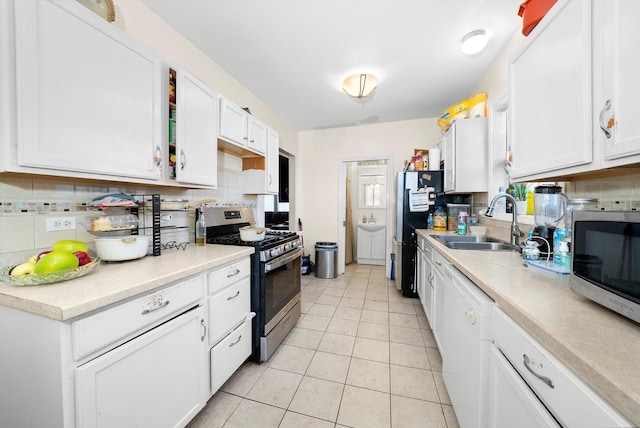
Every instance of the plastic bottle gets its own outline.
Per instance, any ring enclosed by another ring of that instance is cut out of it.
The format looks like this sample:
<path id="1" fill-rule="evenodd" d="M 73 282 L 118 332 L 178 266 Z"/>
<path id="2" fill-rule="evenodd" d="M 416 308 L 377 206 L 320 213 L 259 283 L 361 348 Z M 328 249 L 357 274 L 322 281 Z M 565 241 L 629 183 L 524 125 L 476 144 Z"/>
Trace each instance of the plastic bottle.
<path id="1" fill-rule="evenodd" d="M 496 201 L 496 202 L 494 210 L 494 213 L 506 213 L 506 209 L 505 198 L 501 198 Z M 500 193 L 504 193 L 504 187 L 499 187 L 498 192 Z"/>
<path id="2" fill-rule="evenodd" d="M 206 242 L 206 227 L 205 218 L 202 212 L 201 206 L 198 210 L 198 219 L 196 223 L 195 230 L 196 237 L 195 240 L 196 246 L 205 246 Z"/>
<path id="3" fill-rule="evenodd" d="M 534 192 L 530 191 L 528 191 L 526 196 L 527 208 L 526 214 L 529 215 L 534 215 L 534 211 L 535 207 L 534 202 Z"/>
<path id="4" fill-rule="evenodd" d="M 555 263 L 563 267 L 570 268 L 570 258 L 569 249 L 567 241 L 563 240 L 560 243 L 559 249 L 556 250 L 554 256 L 554 263 Z"/>
<path id="5" fill-rule="evenodd" d="M 466 235 L 467 231 L 466 214 L 466 212 L 461 212 L 458 217 L 457 224 L 457 231 L 458 235 Z"/>
<path id="6" fill-rule="evenodd" d="M 434 220 L 433 213 L 429 213 L 427 220 L 427 229 L 432 230 L 434 229 Z"/>
<path id="7" fill-rule="evenodd" d="M 445 210 L 441 206 L 437 206 L 434 215 L 434 231 L 443 231 L 443 232 L 447 230 L 447 215 Z"/>

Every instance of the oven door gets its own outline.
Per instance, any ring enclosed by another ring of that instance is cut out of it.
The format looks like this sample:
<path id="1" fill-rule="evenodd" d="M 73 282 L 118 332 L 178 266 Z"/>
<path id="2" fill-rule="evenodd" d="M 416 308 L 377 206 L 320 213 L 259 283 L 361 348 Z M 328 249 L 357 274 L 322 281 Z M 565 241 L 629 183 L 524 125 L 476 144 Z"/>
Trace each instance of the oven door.
<path id="1" fill-rule="evenodd" d="M 303 253 L 303 248 L 298 249 L 265 263 L 263 273 L 264 277 L 264 315 L 265 327 L 262 335 L 267 335 L 275 326 L 286 313 L 280 314 L 301 292 L 301 257 Z"/>

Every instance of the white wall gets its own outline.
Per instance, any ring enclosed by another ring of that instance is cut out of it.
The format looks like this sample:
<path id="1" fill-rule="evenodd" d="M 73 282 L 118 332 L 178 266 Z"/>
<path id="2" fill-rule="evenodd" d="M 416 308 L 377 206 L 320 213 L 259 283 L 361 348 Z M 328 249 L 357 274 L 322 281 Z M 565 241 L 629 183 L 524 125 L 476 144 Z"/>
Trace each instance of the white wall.
<path id="1" fill-rule="evenodd" d="M 441 134 L 437 124 L 437 117 L 416 120 L 301 132 L 299 139 L 299 169 L 298 181 L 300 209 L 299 213 L 304 225 L 305 235 L 305 252 L 314 256 L 313 248 L 318 241 L 337 241 L 338 233 L 338 188 L 344 184 L 338 182 L 339 162 L 343 160 L 380 156 L 394 156 L 394 171 L 402 169 L 404 160 L 408 160 L 416 148 L 427 149 L 436 146 L 440 140 Z"/>

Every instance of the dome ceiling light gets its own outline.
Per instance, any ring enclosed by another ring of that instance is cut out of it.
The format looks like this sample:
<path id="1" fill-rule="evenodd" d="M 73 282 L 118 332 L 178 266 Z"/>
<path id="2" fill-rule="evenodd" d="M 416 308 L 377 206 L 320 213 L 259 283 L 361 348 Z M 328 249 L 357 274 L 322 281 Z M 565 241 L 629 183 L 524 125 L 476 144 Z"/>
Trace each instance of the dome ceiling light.
<path id="1" fill-rule="evenodd" d="M 344 92 L 358 102 L 365 103 L 371 100 L 377 88 L 378 82 L 377 78 L 371 74 L 361 73 L 359 74 L 355 74 L 348 77 L 342 82 L 342 88 Z"/>
<path id="2" fill-rule="evenodd" d="M 488 38 L 486 34 L 485 30 L 474 30 L 465 35 L 462 39 L 461 43 L 461 50 L 465 55 L 469 56 L 473 56 L 478 54 L 484 50 L 488 42 Z"/>

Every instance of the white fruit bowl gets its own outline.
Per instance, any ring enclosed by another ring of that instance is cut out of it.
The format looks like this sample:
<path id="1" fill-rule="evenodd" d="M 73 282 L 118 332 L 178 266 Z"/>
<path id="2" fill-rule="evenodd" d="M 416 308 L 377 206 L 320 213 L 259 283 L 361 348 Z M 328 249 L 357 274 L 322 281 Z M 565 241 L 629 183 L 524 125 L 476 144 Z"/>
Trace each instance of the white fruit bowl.
<path id="1" fill-rule="evenodd" d="M 94 240 L 99 257 L 104 261 L 124 261 L 137 259 L 146 256 L 151 240 L 151 236 L 147 235 L 132 235 L 128 236 L 118 236 L 97 238 Z"/>

